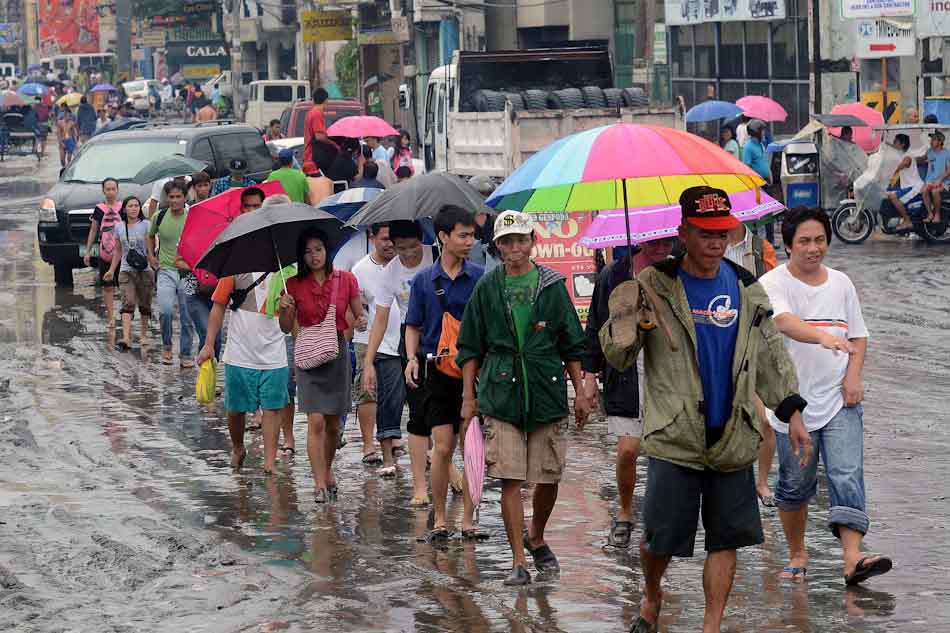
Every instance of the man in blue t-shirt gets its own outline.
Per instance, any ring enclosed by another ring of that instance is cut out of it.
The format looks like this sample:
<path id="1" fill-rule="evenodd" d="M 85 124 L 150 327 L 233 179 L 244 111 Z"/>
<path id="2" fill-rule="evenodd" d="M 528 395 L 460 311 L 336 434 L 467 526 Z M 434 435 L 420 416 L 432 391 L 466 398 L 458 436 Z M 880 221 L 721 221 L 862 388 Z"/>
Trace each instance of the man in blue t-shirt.
<path id="1" fill-rule="evenodd" d="M 946 181 L 950 176 L 950 152 L 944 146 L 945 137 L 941 131 L 937 130 L 930 134 L 931 146 L 927 152 L 927 172 L 924 186 L 921 191 L 922 198 L 929 215 L 924 222 L 941 223 L 941 197 L 946 185 Z"/>

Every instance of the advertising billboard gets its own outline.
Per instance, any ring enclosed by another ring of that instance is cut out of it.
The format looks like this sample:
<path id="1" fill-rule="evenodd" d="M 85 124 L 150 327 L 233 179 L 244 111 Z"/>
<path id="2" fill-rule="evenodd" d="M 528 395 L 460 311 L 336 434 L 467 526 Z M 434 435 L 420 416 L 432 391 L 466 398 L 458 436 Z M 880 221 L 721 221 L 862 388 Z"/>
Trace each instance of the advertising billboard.
<path id="1" fill-rule="evenodd" d="M 43 57 L 61 54 L 99 53 L 99 19 L 97 11 L 97 0 L 38 0 L 40 52 Z"/>
<path id="2" fill-rule="evenodd" d="M 536 222 L 536 233 L 537 241 L 533 257 L 536 262 L 541 263 L 564 275 L 568 291 L 581 322 L 586 323 L 597 273 L 594 258 L 594 251 L 581 245 L 580 240 L 592 221 L 592 214 L 588 212 L 573 212 L 566 214 L 531 214 Z"/>
<path id="3" fill-rule="evenodd" d="M 727 1 L 707 0 L 665 0 L 665 20 L 667 25 L 678 25 L 697 24 L 711 22 L 784 19 L 786 15 L 785 0 L 731 0 Z"/>

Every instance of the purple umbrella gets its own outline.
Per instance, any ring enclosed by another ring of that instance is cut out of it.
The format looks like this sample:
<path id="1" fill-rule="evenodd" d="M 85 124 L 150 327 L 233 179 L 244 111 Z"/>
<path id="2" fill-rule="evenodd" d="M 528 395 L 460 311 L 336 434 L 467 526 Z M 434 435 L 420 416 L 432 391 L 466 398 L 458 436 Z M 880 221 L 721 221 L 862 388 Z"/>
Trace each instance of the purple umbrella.
<path id="1" fill-rule="evenodd" d="M 98 84 L 93 87 L 89 92 L 114 92 L 118 90 L 112 84 L 106 83 L 101 83 L 103 84 Z"/>

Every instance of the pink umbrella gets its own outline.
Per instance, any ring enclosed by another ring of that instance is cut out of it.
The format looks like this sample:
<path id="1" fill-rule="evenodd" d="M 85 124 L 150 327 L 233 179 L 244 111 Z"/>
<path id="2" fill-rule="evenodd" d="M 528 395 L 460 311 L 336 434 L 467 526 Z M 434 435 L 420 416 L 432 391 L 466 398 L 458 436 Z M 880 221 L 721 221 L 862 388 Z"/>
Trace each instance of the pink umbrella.
<path id="1" fill-rule="evenodd" d="M 877 150 L 881 141 L 881 134 L 872 128 L 883 126 L 885 122 L 882 113 L 860 102 L 841 104 L 832 107 L 831 114 L 847 114 L 852 115 L 867 123 L 869 127 L 853 127 L 853 142 L 869 153 Z M 840 137 L 841 128 L 829 128 L 828 132 L 833 136 Z"/>
<path id="2" fill-rule="evenodd" d="M 241 211 L 240 196 L 244 188 L 231 188 L 220 194 L 198 203 L 190 207 L 178 246 L 178 253 L 193 269 L 215 239 Z M 279 180 L 255 185 L 269 195 L 286 193 Z M 201 284 L 214 284 L 217 280 L 211 273 L 199 269 L 195 271 Z"/>
<path id="3" fill-rule="evenodd" d="M 661 206 L 632 208 L 629 212 L 630 230 L 633 244 L 675 236 L 681 220 L 681 208 L 677 205 L 665 205 Z M 589 248 L 603 248 L 613 246 L 623 246 L 628 243 L 623 210 L 610 210 L 598 214 L 594 219 L 581 239 L 581 244 Z M 728 194 L 733 208 L 733 215 L 744 222 L 756 220 L 785 209 L 780 203 L 766 193 L 759 191 L 757 198 L 755 189 Z"/>
<path id="4" fill-rule="evenodd" d="M 399 132 L 384 120 L 375 116 L 348 116 L 338 120 L 327 129 L 327 135 L 351 138 L 399 136 Z"/>
<path id="5" fill-rule="evenodd" d="M 788 116 L 786 110 L 778 103 L 768 97 L 755 95 L 751 95 L 742 98 L 736 101 L 736 105 L 742 108 L 743 112 L 747 117 L 760 119 L 767 122 L 784 122 Z"/>
<path id="6" fill-rule="evenodd" d="M 468 427 L 465 438 L 464 457 L 464 466 L 466 479 L 473 504 L 477 507 L 480 503 L 482 496 L 485 471 L 485 454 L 484 441 L 480 423 L 478 417 L 473 417 Z"/>

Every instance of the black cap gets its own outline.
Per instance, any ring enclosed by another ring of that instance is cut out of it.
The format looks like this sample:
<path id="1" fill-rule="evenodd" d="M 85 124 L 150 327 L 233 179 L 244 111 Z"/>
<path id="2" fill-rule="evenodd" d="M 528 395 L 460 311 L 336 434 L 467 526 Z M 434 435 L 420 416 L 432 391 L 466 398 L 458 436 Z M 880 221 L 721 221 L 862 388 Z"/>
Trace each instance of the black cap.
<path id="1" fill-rule="evenodd" d="M 699 228 L 712 231 L 721 231 L 730 230 L 737 227 L 740 223 L 731 213 L 731 204 L 725 191 L 704 185 L 689 188 L 683 191 L 679 199 L 683 220 Z"/>
<path id="2" fill-rule="evenodd" d="M 229 171 L 237 173 L 242 173 L 246 172 L 247 168 L 247 163 L 244 159 L 238 158 L 234 158 L 229 163 Z"/>
<path id="3" fill-rule="evenodd" d="M 942 141 L 946 140 L 945 139 L 945 135 L 939 130 L 935 130 L 933 133 L 929 134 L 930 139 L 931 138 L 936 138 Z"/>

